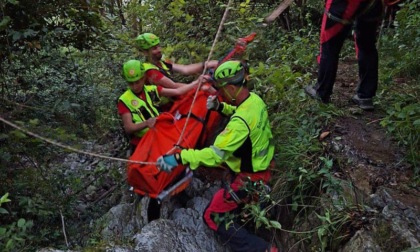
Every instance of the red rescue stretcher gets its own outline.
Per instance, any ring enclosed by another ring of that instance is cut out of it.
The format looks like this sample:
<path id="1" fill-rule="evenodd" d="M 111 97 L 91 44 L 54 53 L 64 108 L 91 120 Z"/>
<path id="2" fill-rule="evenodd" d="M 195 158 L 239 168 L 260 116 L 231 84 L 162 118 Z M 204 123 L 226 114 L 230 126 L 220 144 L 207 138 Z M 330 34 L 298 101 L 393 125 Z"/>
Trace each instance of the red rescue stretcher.
<path id="1" fill-rule="evenodd" d="M 191 107 L 196 90 L 192 90 L 181 99 L 175 101 L 170 111 L 160 114 L 157 118 L 155 127 L 151 129 L 143 136 L 130 160 L 143 162 L 146 164 L 136 163 L 128 163 L 128 183 L 133 187 L 134 192 L 142 196 L 147 196 L 162 201 L 165 197 L 174 195 L 184 190 L 189 184 L 192 179 L 192 171 L 183 165 L 177 166 L 171 173 L 161 172 L 155 164 L 159 156 L 170 153 L 178 142 L 179 148 L 192 148 L 203 147 L 211 134 L 216 131 L 218 123 L 221 119 L 220 114 L 214 111 L 209 111 L 206 107 L 207 96 L 212 95 L 206 91 L 198 91 L 193 107 Z M 187 122 L 187 120 L 190 109 L 191 113 Z"/>

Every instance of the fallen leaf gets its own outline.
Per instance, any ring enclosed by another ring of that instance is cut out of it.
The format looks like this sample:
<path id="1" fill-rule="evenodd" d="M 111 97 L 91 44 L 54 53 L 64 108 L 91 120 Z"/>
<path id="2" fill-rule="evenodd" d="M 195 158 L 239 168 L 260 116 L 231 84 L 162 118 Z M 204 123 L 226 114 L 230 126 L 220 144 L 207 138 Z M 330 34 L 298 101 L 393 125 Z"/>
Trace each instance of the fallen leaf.
<path id="1" fill-rule="evenodd" d="M 322 133 L 321 132 L 319 139 L 321 141 L 327 137 L 330 133 L 331 132 L 327 131 Z"/>

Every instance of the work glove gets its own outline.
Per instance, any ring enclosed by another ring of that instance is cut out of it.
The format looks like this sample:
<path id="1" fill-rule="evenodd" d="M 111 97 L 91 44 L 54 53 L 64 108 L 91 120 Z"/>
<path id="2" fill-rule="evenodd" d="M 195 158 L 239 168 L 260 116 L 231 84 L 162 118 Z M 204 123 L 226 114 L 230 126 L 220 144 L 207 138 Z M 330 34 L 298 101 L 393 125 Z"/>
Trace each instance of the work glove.
<path id="1" fill-rule="evenodd" d="M 160 167 L 160 170 L 168 173 L 172 171 L 180 162 L 180 156 L 181 155 L 178 153 L 173 154 L 160 156 L 157 160 L 157 166 Z"/>
<path id="2" fill-rule="evenodd" d="M 219 109 L 220 103 L 218 99 L 217 100 L 217 96 L 213 95 L 209 95 L 211 96 L 208 96 L 206 106 L 208 110 L 215 110 L 217 111 Z"/>

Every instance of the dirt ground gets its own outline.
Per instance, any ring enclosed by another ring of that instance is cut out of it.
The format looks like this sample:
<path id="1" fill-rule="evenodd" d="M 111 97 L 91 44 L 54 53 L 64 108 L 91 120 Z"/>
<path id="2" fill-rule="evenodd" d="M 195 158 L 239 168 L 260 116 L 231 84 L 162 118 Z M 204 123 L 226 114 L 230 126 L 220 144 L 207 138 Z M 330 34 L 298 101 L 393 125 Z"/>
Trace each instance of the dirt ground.
<path id="1" fill-rule="evenodd" d="M 385 130 L 380 124 L 381 120 L 385 115 L 382 109 L 375 105 L 375 110 L 370 112 L 361 110 L 350 101 L 355 92 L 358 78 L 356 60 L 347 59 L 340 62 L 332 98 L 332 103 L 336 106 L 349 112 L 343 116 L 339 117 L 323 131 L 331 133 L 324 140 L 332 146 L 339 144 L 343 151 L 338 151 L 333 154 L 336 160 L 342 160 L 338 174 L 352 180 L 353 184 L 361 190 L 366 196 L 374 193 L 379 186 L 390 188 L 394 198 L 409 206 L 414 207 L 420 215 L 420 188 L 413 186 L 410 180 L 413 176 L 413 168 L 403 161 L 404 151 L 390 135 L 387 135 Z"/>

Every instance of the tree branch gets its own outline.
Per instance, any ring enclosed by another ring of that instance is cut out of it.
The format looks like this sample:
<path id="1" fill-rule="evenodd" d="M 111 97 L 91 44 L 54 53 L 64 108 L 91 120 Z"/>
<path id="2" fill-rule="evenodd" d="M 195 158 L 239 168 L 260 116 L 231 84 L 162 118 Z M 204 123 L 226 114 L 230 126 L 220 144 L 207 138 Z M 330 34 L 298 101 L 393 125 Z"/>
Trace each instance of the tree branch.
<path id="1" fill-rule="evenodd" d="M 270 23 L 274 21 L 281 13 L 291 5 L 294 0 L 284 0 L 271 14 L 264 19 L 265 23 L 269 24 Z"/>

